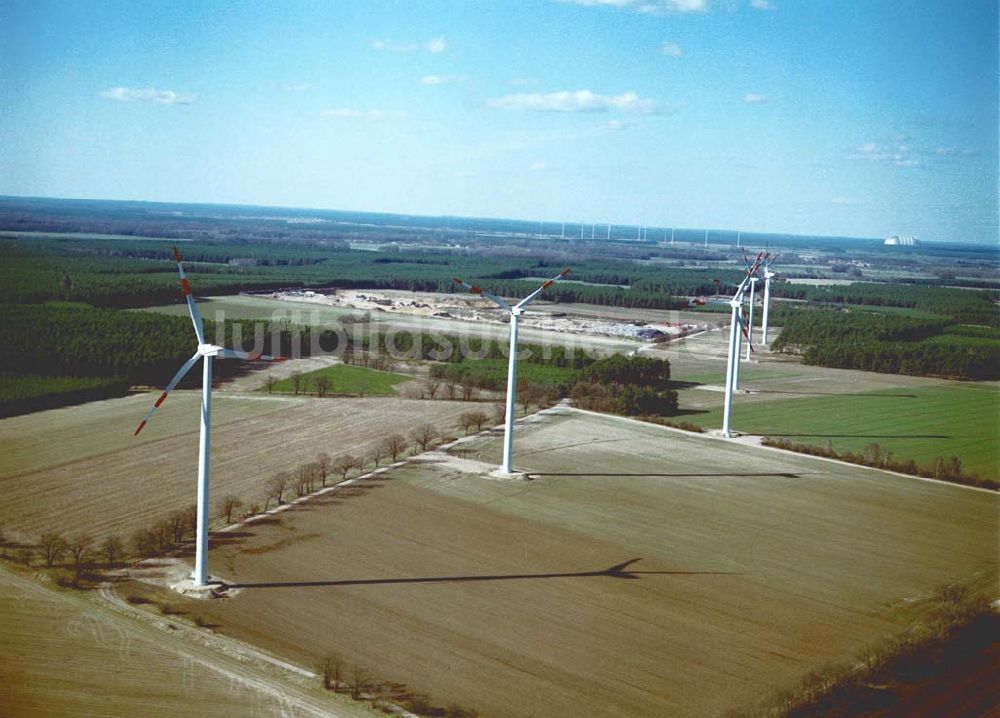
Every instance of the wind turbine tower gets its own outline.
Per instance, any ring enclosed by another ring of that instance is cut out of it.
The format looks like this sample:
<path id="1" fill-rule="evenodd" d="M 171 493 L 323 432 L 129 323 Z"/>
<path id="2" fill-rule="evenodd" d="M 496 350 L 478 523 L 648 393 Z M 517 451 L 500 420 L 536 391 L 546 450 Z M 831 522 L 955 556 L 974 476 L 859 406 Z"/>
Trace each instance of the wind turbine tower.
<path id="1" fill-rule="evenodd" d="M 191 293 L 190 285 L 183 268 L 179 251 L 175 246 L 173 252 L 179 273 L 182 287 L 198 344 L 195 354 L 182 365 L 133 433 L 137 436 L 172 391 L 199 359 L 203 359 L 203 382 L 200 415 L 199 465 L 198 472 L 195 567 L 192 577 L 195 587 L 208 586 L 207 556 L 208 549 L 209 492 L 212 360 L 234 358 L 248 361 L 271 360 L 269 356 L 224 348 L 205 342 L 202 318 Z"/>
<path id="2" fill-rule="evenodd" d="M 510 319 L 510 334 L 504 443 L 502 461 L 500 472 L 507 475 L 514 474 L 512 462 L 513 427 L 516 408 L 517 337 L 519 320 L 527 306 L 537 298 L 545 289 L 569 274 L 571 270 L 567 268 L 553 278 L 548 280 L 522 300 L 513 306 L 501 297 L 489 293 L 477 286 L 469 284 L 456 277 L 453 282 L 466 288 L 472 293 L 487 298 L 509 314 Z"/>

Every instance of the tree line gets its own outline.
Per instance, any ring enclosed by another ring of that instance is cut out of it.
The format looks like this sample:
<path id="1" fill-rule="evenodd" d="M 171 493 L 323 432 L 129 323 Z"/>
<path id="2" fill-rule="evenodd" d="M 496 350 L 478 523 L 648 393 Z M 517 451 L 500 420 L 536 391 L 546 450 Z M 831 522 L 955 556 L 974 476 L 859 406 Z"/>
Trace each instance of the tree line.
<path id="1" fill-rule="evenodd" d="M 858 311 L 854 312 L 814 309 L 801 309 L 781 312 L 782 332 L 771 346 L 775 351 L 801 353 L 804 362 L 808 364 L 886 373 L 941 376 L 975 380 L 990 380 L 1000 378 L 1000 341 L 989 336 L 990 328 L 954 326 L 948 318 L 923 318 Z"/>

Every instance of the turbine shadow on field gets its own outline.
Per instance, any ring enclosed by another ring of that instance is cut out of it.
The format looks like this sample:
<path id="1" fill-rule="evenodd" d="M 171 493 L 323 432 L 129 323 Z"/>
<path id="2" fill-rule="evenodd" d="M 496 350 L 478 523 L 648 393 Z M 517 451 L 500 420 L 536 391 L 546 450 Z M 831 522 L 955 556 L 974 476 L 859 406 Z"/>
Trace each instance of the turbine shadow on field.
<path id="1" fill-rule="evenodd" d="M 669 478 L 756 477 L 802 478 L 802 474 L 786 472 L 754 473 L 721 472 L 713 473 L 679 473 L 675 474 L 659 473 L 630 473 L 626 472 L 604 473 L 580 472 L 530 472 L 526 475 L 530 478 L 545 477 L 583 477 L 606 478 Z"/>
<path id="2" fill-rule="evenodd" d="M 904 398 L 914 399 L 918 396 L 914 394 L 886 394 L 864 393 L 840 392 L 804 391 L 775 390 L 767 389 L 751 389 L 752 394 L 781 394 L 805 396 L 850 396 L 856 398 Z"/>
<path id="3" fill-rule="evenodd" d="M 572 572 L 560 572 L 525 574 L 474 575 L 454 576 L 360 579 L 352 579 L 321 581 L 303 581 L 240 583 L 230 584 L 231 588 L 249 589 L 256 588 L 311 588 L 371 585 L 388 585 L 440 583 L 492 582 L 496 581 L 565 578 L 595 578 L 606 577 L 620 579 L 638 580 L 641 575 L 736 575 L 732 572 L 714 571 L 643 571 L 629 569 L 631 565 L 642 559 L 634 558 L 601 570 Z"/>
<path id="4" fill-rule="evenodd" d="M 776 433 L 771 432 L 764 434 L 757 434 L 749 433 L 745 435 L 752 436 L 789 437 L 816 438 L 846 438 L 869 439 L 951 439 L 956 438 L 950 435 L 926 434 L 831 434 L 809 433 Z"/>

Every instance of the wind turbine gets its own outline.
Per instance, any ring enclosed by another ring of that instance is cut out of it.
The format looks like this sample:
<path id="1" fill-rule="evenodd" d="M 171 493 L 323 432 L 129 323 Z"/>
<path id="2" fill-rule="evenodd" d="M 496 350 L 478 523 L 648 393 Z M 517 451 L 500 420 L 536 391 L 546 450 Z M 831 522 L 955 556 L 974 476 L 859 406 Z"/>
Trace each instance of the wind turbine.
<path id="1" fill-rule="evenodd" d="M 456 277 L 453 282 L 466 288 L 472 293 L 489 299 L 510 315 L 509 359 L 507 387 L 504 444 L 501 471 L 506 474 L 513 474 L 512 463 L 512 451 L 513 429 L 516 399 L 517 341 L 519 320 L 526 306 L 532 302 L 548 287 L 569 274 L 571 270 L 567 268 L 553 278 L 548 280 L 522 300 L 513 306 L 499 296 L 490 293 L 477 286 L 469 284 Z"/>
<path id="2" fill-rule="evenodd" d="M 756 284 L 759 279 L 755 276 L 750 278 L 749 295 L 749 311 L 747 335 L 747 343 L 746 359 L 748 362 L 751 358 L 753 336 L 753 322 Z"/>
<path id="3" fill-rule="evenodd" d="M 195 567 L 192 577 L 195 586 L 202 587 L 208 585 L 207 563 L 208 543 L 210 443 L 210 426 L 212 363 L 213 358 L 238 359 L 247 361 L 272 360 L 269 356 L 225 348 L 207 343 L 205 339 L 202 318 L 192 295 L 190 285 L 183 268 L 179 251 L 175 246 L 173 252 L 180 276 L 182 287 L 198 344 L 195 354 L 182 365 L 133 433 L 137 436 L 172 391 L 199 359 L 203 359 L 203 387 L 200 417 L 200 433 L 197 502 L 196 550 Z"/>
<path id="4" fill-rule="evenodd" d="M 767 257 L 764 264 L 764 290 L 763 305 L 762 328 L 762 338 L 761 340 L 763 345 L 768 345 L 768 324 L 770 300 L 770 287 L 771 279 L 777 275 L 770 268 L 770 257 Z"/>
<path id="5" fill-rule="evenodd" d="M 722 434 L 727 437 L 731 437 L 731 417 L 733 393 L 738 385 L 738 376 L 742 335 L 747 334 L 743 323 L 742 306 L 745 292 L 749 284 L 750 280 L 759 268 L 765 254 L 761 250 L 751 264 L 748 260 L 748 271 L 729 303 L 731 308 L 731 319 L 727 361 L 727 370 Z"/>

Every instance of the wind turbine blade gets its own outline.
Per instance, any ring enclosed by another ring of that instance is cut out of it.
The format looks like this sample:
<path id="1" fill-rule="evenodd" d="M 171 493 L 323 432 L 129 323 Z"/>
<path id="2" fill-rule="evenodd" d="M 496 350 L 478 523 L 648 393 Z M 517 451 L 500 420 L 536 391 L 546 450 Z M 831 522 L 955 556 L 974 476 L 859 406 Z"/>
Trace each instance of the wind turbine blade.
<path id="1" fill-rule="evenodd" d="M 246 361 L 274 361 L 273 357 L 254 352 L 247 352 L 240 350 L 224 349 L 221 354 L 221 358 L 230 359 L 238 359 Z"/>
<path id="2" fill-rule="evenodd" d="M 519 308 L 527 305 L 540 295 L 544 290 L 553 284 L 558 280 L 563 278 L 569 274 L 572 269 L 567 268 L 551 279 L 544 282 L 541 286 L 519 302 L 516 306 Z"/>
<path id="3" fill-rule="evenodd" d="M 182 290 L 186 300 L 195 331 L 199 344 L 205 344 L 202 316 L 192 295 L 190 285 L 183 268 L 180 254 L 178 248 L 174 245 L 173 252 L 181 280 Z"/>
<path id="4" fill-rule="evenodd" d="M 467 289 L 472 293 L 486 298 L 492 301 L 506 311 L 510 311 L 512 306 L 500 297 L 490 293 L 475 285 L 471 285 L 459 278 L 454 278 L 453 281 Z"/>
<path id="5" fill-rule="evenodd" d="M 168 395 L 188 372 L 201 356 L 197 351 L 193 356 L 184 363 L 164 390 L 153 405 L 135 431 L 133 436 L 137 436 L 145 426 L 155 412 L 166 399 Z"/>

